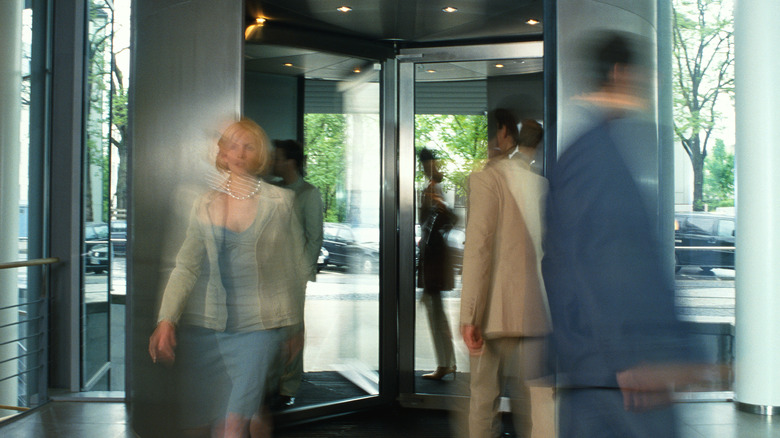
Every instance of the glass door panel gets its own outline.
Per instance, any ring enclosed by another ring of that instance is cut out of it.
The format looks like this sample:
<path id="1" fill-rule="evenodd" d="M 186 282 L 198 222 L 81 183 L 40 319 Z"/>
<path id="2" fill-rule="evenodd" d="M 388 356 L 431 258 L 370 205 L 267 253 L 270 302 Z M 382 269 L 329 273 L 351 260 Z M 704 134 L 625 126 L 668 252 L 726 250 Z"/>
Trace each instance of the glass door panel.
<path id="1" fill-rule="evenodd" d="M 86 94 L 88 104 L 85 119 L 85 129 L 83 198 L 82 289 L 81 312 L 82 333 L 81 346 L 81 390 L 86 391 L 94 390 L 107 391 L 111 389 L 111 360 L 110 356 L 111 314 L 111 270 L 113 255 L 110 239 L 111 165 L 111 147 L 112 59 L 113 11 L 109 2 L 92 2 L 89 7 L 88 40 Z"/>
<path id="2" fill-rule="evenodd" d="M 308 282 L 304 309 L 305 335 L 301 380 L 288 385 L 283 382 L 280 391 L 283 402 L 294 396 L 293 404 L 276 403 L 278 411 L 290 411 L 379 395 L 380 191 L 381 187 L 380 158 L 380 98 L 379 67 L 373 61 L 316 51 L 265 44 L 246 44 L 245 114 L 262 126 L 273 140 L 295 139 L 303 143 L 304 157 L 303 179 L 318 189 L 322 201 L 323 235 L 316 279 Z M 289 185 L 278 173 L 273 181 L 282 186 Z"/>
<path id="3" fill-rule="evenodd" d="M 413 393 L 450 396 L 468 396 L 469 356 L 459 331 L 461 279 L 468 199 L 468 178 L 471 172 L 480 170 L 487 161 L 490 132 L 488 120 L 489 112 L 498 108 L 511 109 L 520 119 L 531 118 L 543 124 L 543 87 L 541 43 L 521 43 L 482 51 L 465 48 L 452 48 L 448 53 L 426 51 L 420 56 L 409 53 L 413 67 L 400 70 L 413 76 L 413 102 L 400 102 L 401 111 L 413 104 L 413 121 L 407 123 L 414 127 L 415 189 L 415 301 L 413 374 L 413 382 L 401 382 L 402 389 L 413 388 Z M 544 158 L 542 147 L 536 162 L 541 170 Z M 437 222 L 444 211 L 450 218 L 447 223 Z M 402 73 L 401 82 L 410 81 Z M 402 150 L 410 146 L 401 143 Z"/>

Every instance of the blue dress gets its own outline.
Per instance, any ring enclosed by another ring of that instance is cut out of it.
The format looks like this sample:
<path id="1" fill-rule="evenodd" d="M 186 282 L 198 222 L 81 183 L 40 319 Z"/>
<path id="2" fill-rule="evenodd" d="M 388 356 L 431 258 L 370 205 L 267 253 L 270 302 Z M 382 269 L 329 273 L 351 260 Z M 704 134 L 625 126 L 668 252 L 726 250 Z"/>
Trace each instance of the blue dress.
<path id="1" fill-rule="evenodd" d="M 260 410 L 269 373 L 276 362 L 285 337 L 285 330 L 281 328 L 262 330 L 246 322 L 245 315 L 259 311 L 253 308 L 257 303 L 257 269 L 254 254 L 256 250 L 253 225 L 243 232 L 236 232 L 219 226 L 212 226 L 218 249 L 218 258 L 222 284 L 226 291 L 227 324 L 226 330 L 221 332 L 201 327 L 189 326 L 182 327 L 177 355 L 177 363 L 181 365 L 180 393 L 182 397 L 182 427 L 189 428 L 216 422 L 230 414 L 237 414 L 247 419 Z"/>

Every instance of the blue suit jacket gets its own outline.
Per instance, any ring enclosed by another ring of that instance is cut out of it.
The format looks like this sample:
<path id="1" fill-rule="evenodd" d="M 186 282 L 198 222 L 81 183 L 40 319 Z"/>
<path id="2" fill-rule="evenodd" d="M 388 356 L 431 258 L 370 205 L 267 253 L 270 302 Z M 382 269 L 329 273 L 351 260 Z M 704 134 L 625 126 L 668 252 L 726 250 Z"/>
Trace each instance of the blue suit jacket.
<path id="1" fill-rule="evenodd" d="M 690 344 L 681 324 L 675 316 L 672 273 L 662 269 L 654 219 L 649 216 L 638 187 L 611 133 L 622 123 L 619 119 L 602 121 L 578 138 L 562 155 L 551 172 L 547 209 L 547 230 L 542 267 L 552 316 L 551 351 L 560 384 L 590 387 L 617 387 L 615 373 L 641 363 L 682 360 Z"/>

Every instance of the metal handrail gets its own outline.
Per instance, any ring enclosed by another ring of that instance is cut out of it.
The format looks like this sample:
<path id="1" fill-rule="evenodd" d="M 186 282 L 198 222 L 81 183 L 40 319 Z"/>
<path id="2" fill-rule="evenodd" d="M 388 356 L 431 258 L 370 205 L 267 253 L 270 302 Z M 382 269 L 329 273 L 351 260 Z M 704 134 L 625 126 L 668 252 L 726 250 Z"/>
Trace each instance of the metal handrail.
<path id="1" fill-rule="evenodd" d="M 29 301 L 22 303 L 1 307 L 0 306 L 0 310 L 4 310 L 14 308 L 31 305 L 33 304 L 37 304 L 45 301 L 45 299 L 36 299 L 38 300 Z"/>
<path id="2" fill-rule="evenodd" d="M 19 355 L 0 361 L 0 364 L 8 362 L 30 356 L 35 355 L 44 351 L 43 347 L 36 350 Z"/>
<path id="3" fill-rule="evenodd" d="M 0 263 L 0 269 L 9 269 L 23 267 L 27 267 L 45 265 L 52 264 L 60 262 L 60 259 L 56 257 L 51 257 L 47 258 L 44 258 L 13 262 L 8 262 Z"/>
<path id="4" fill-rule="evenodd" d="M 735 250 L 735 246 L 675 246 L 675 250 Z"/>
<path id="5" fill-rule="evenodd" d="M 46 312 L 47 292 L 48 284 L 45 279 L 52 264 L 59 263 L 61 259 L 54 257 L 0 263 L 0 270 L 41 266 L 42 284 L 42 293 L 36 299 L 21 302 L 8 306 L 4 306 L 1 310 L 16 308 L 21 319 L 0 326 L 3 329 L 14 326 L 30 325 L 34 327 L 39 324 L 43 323 L 44 327 L 42 331 L 34 331 L 27 336 L 0 343 L 1 346 L 16 343 L 20 348 L 16 356 L 2 358 L 0 365 L 17 361 L 25 364 L 24 369 L 14 374 L 0 377 L 0 382 L 4 382 L 18 377 L 22 382 L 22 376 L 34 374 L 39 375 L 46 370 L 46 362 L 40 363 L 36 366 L 26 367 L 40 361 L 34 359 L 42 354 L 45 358 L 47 349 L 46 340 L 47 331 L 45 327 L 46 314 L 27 319 L 29 306 L 34 306 L 44 304 L 42 312 Z M 1 410 L 13 410 L 21 412 L 28 411 L 31 407 L 21 406 L 0 405 Z M 29 351 L 24 341 L 32 339 L 41 339 L 40 343 L 37 348 Z M 36 393 L 47 399 L 45 387 L 38 385 Z M 20 399 L 19 403 L 30 403 L 24 402 Z M 32 358 L 32 364 L 28 363 Z"/>
<path id="6" fill-rule="evenodd" d="M 14 406 L 4 405 L 0 405 L 0 409 L 5 410 L 13 410 L 21 412 L 24 412 L 30 410 L 30 408 L 24 407 Z"/>

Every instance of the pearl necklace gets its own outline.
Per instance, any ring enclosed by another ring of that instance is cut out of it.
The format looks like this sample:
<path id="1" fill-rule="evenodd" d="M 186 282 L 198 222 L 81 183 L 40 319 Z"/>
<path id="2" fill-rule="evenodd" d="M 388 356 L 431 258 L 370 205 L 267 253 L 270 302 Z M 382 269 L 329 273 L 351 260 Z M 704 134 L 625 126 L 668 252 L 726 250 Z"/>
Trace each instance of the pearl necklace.
<path id="1" fill-rule="evenodd" d="M 246 195 L 242 196 L 237 196 L 231 189 L 232 176 L 232 172 L 228 172 L 229 174 L 225 187 L 226 193 L 231 197 L 237 200 L 245 200 L 250 198 L 254 196 L 259 190 L 261 184 L 261 180 L 257 180 L 254 188 L 251 192 Z"/>

